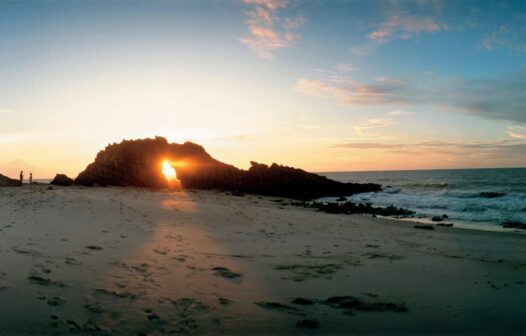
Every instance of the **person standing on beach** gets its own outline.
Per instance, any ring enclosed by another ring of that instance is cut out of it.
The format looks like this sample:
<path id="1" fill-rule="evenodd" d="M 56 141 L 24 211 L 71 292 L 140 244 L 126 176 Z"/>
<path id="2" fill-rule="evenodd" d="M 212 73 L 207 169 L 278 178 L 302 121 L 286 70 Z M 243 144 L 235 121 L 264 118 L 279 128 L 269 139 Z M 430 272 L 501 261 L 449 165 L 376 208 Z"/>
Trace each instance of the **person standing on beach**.
<path id="1" fill-rule="evenodd" d="M 24 174 L 23 176 L 23 171 L 21 171 L 20 174 L 20 185 L 23 185 L 23 180 Z"/>
<path id="2" fill-rule="evenodd" d="M 33 177 L 32 173 L 30 171 L 29 180 L 29 184 L 32 185 Z"/>

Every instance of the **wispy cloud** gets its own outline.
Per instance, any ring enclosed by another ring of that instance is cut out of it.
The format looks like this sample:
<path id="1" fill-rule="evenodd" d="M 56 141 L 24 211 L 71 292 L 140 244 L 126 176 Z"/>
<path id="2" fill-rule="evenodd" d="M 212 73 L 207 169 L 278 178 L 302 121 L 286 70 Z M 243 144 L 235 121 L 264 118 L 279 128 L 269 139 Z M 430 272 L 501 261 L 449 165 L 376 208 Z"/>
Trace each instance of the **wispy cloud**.
<path id="1" fill-rule="evenodd" d="M 520 126 L 509 126 L 507 130 L 508 135 L 513 138 L 518 139 L 525 139 L 526 141 L 526 127 Z"/>
<path id="2" fill-rule="evenodd" d="M 10 114 L 15 112 L 15 110 L 3 108 L 0 108 L 0 115 L 5 114 Z"/>
<path id="3" fill-rule="evenodd" d="M 514 154 L 526 156 L 526 142 L 515 139 L 503 139 L 505 140 L 484 141 L 462 142 L 430 141 L 407 143 L 400 143 L 396 144 L 390 143 L 379 143 L 363 142 L 343 143 L 329 146 L 335 148 L 361 150 L 369 150 L 380 151 L 388 153 L 412 155 L 438 154 L 451 155 L 466 155 L 482 157 L 488 157 L 496 155 L 507 155 Z"/>
<path id="4" fill-rule="evenodd" d="M 320 79 L 299 78 L 296 83 L 296 89 L 307 94 L 331 98 L 347 105 L 394 105 L 398 104 L 403 106 L 426 105 L 434 105 L 442 108 L 450 112 L 466 114 L 489 119 L 507 120 L 523 124 L 526 123 L 526 71 L 516 74 L 489 79 L 439 78 L 433 77 L 432 82 L 428 77 L 424 76 L 400 79 L 387 77 L 378 77 L 367 83 L 359 82 L 343 74 L 339 75 L 334 74 L 326 75 Z M 402 115 L 401 111 L 393 112 L 388 116 Z"/>
<path id="5" fill-rule="evenodd" d="M 0 145 L 9 144 L 18 142 L 26 140 L 33 137 L 29 134 L 25 133 L 0 133 Z"/>
<path id="6" fill-rule="evenodd" d="M 337 70 L 344 72 L 351 72 L 357 70 L 357 69 L 354 65 L 349 63 L 344 63 L 346 64 L 338 64 L 336 68 L 337 68 Z"/>
<path id="7" fill-rule="evenodd" d="M 250 17 L 246 22 L 249 33 L 249 36 L 240 38 L 240 42 L 250 47 L 251 50 L 264 59 L 273 59 L 275 51 L 284 48 L 291 46 L 296 41 L 302 37 L 296 31 L 305 24 L 305 18 L 301 15 L 294 17 L 283 17 L 277 13 L 285 9 L 289 4 L 287 0 L 243 0 L 254 8 L 246 13 Z"/>
<path id="8" fill-rule="evenodd" d="M 412 112 L 405 111 L 401 110 L 394 110 L 387 113 L 388 116 L 403 116 L 412 114 Z"/>
<path id="9" fill-rule="evenodd" d="M 389 42 L 394 39 L 409 39 L 419 34 L 426 33 L 432 33 L 448 29 L 447 25 L 436 21 L 430 17 L 419 17 L 406 14 L 400 11 L 395 11 L 389 14 L 386 20 L 378 28 L 367 35 L 368 42 L 365 44 L 360 46 L 356 46 L 352 48 L 353 53 L 357 55 L 363 55 L 368 54 L 378 47 Z"/>
<path id="10" fill-rule="evenodd" d="M 392 119 L 390 119 L 376 118 L 378 119 L 371 119 L 363 121 L 361 124 L 354 126 L 354 128 L 356 132 L 359 136 L 376 136 L 377 134 L 373 132 L 369 131 L 372 129 L 381 128 L 389 126 L 395 123 Z"/>
<path id="11" fill-rule="evenodd" d="M 486 50 L 493 50 L 501 48 L 507 48 L 507 49 L 519 52 L 526 52 L 526 43 L 524 43 L 524 38 L 526 35 L 526 28 L 518 28 L 506 25 L 501 25 L 492 31 L 482 35 L 479 41 L 479 45 L 481 49 Z"/>
<path id="12" fill-rule="evenodd" d="M 372 84 L 364 84 L 350 78 L 339 76 L 332 76 L 326 81 L 302 78 L 297 80 L 296 85 L 296 90 L 309 94 L 335 98 L 348 105 L 379 105 L 391 103 L 408 103 L 417 99 L 407 83 L 401 80 L 390 79 L 385 81 L 385 78 L 377 79 Z"/>

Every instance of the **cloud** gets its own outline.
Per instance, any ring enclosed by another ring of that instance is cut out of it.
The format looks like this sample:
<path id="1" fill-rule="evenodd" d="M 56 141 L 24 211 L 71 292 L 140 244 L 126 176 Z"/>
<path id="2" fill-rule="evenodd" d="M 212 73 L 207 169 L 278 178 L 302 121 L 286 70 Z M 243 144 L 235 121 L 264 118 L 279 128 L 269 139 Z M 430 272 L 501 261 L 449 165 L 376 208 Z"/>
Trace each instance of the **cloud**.
<path id="1" fill-rule="evenodd" d="M 275 11 L 276 10 L 281 8 L 285 8 L 287 6 L 288 2 L 287 0 L 244 0 L 245 3 L 250 4 L 256 5 L 259 7 L 264 8 Z"/>
<path id="2" fill-rule="evenodd" d="M 399 110 L 394 110 L 387 113 L 388 116 L 400 116 L 409 115 L 413 113 L 411 112 L 410 112 Z"/>
<path id="3" fill-rule="evenodd" d="M 348 64 L 341 64 L 337 65 L 336 69 L 342 72 L 351 72 L 357 70 L 357 68 L 352 64 L 346 63 Z"/>
<path id="4" fill-rule="evenodd" d="M 510 137 L 517 139 L 526 139 L 526 127 L 520 126 L 509 126 L 507 130 Z"/>
<path id="5" fill-rule="evenodd" d="M 380 119 L 370 119 L 365 121 L 358 125 L 354 126 L 354 128 L 356 132 L 359 136 L 375 136 L 378 134 L 370 132 L 369 130 L 377 128 L 381 128 L 389 126 L 395 123 L 392 119 L 384 119 L 378 118 Z"/>
<path id="6" fill-rule="evenodd" d="M 409 143 L 401 143 L 397 144 L 389 143 L 375 143 L 365 142 L 345 143 L 329 146 L 332 148 L 379 151 L 396 154 L 417 155 L 433 154 L 456 155 L 464 155 L 484 157 L 498 156 L 515 154 L 526 157 L 526 142 L 515 139 L 503 139 L 505 140 L 484 141 L 462 142 L 429 141 Z"/>
<path id="7" fill-rule="evenodd" d="M 249 34 L 249 36 L 240 38 L 239 41 L 247 46 L 260 57 L 266 59 L 272 59 L 276 50 L 289 47 L 297 40 L 302 37 L 296 31 L 304 25 L 306 20 L 303 16 L 289 17 L 281 17 L 277 12 L 286 9 L 288 5 L 288 1 L 284 0 L 244 0 L 245 3 L 254 7 L 246 14 L 250 17 L 246 22 Z"/>
<path id="8" fill-rule="evenodd" d="M 380 25 L 377 29 L 367 34 L 368 42 L 364 45 L 352 47 L 352 52 L 357 55 L 363 55 L 368 54 L 378 47 L 389 42 L 394 39 L 409 39 L 416 35 L 424 33 L 432 33 L 448 29 L 447 25 L 437 22 L 432 17 L 419 17 L 406 14 L 400 11 L 394 11 L 393 13 L 389 14 L 387 20 Z"/>
<path id="9" fill-rule="evenodd" d="M 331 98 L 349 106 L 360 105 L 390 105 L 397 104 L 406 106 L 423 105 L 435 105 L 449 112 L 472 115 L 488 119 L 506 120 L 518 123 L 526 123 L 526 71 L 515 74 L 491 79 L 439 78 L 429 78 L 425 76 L 401 79 L 386 77 L 378 77 L 369 83 L 362 83 L 348 77 L 333 74 L 321 79 L 314 79 L 302 78 L 297 80 L 296 89 L 303 93 Z"/>
<path id="10" fill-rule="evenodd" d="M 325 81 L 302 78 L 297 80 L 296 85 L 296 90 L 309 94 L 335 98 L 348 105 L 378 105 L 394 103 L 409 103 L 419 98 L 417 97 L 407 83 L 401 80 L 389 79 L 391 80 L 379 79 L 370 84 L 363 84 L 353 79 L 339 76 L 332 76 L 329 80 Z"/>
<path id="11" fill-rule="evenodd" d="M 449 90 L 446 88 L 442 90 L 444 94 L 435 96 L 435 103 L 445 105 L 449 105 L 465 113 L 491 119 L 507 120 L 522 123 L 526 123 L 526 71 L 515 75 L 493 79 L 482 79 L 472 80 L 462 79 L 452 82 Z"/>
<path id="12" fill-rule="evenodd" d="M 19 142 L 32 138 L 32 136 L 28 134 L 24 133 L 0 133 L 0 145 L 2 145 L 14 143 Z"/>
<path id="13" fill-rule="evenodd" d="M 10 109 L 6 109 L 0 108 L 0 115 L 5 114 L 10 114 L 15 112 L 14 110 Z"/>
<path id="14" fill-rule="evenodd" d="M 479 41 L 479 47 L 482 49 L 492 51 L 501 48 L 507 48 L 507 49 L 523 53 L 526 52 L 526 43 L 523 41 L 525 33 L 523 30 L 518 31 L 510 27 L 505 26 L 501 26 L 496 30 L 482 35 Z"/>

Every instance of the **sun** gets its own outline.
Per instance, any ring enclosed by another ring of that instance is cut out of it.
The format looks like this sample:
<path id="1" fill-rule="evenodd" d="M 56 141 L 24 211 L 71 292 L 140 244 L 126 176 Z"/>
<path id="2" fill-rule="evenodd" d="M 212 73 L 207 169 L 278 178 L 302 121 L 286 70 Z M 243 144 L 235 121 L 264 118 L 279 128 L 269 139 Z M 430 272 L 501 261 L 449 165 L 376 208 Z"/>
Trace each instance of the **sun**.
<path id="1" fill-rule="evenodd" d="M 176 174 L 176 170 L 171 166 L 169 162 L 165 161 L 162 164 L 162 171 L 166 179 L 171 180 L 173 180 L 177 178 Z"/>

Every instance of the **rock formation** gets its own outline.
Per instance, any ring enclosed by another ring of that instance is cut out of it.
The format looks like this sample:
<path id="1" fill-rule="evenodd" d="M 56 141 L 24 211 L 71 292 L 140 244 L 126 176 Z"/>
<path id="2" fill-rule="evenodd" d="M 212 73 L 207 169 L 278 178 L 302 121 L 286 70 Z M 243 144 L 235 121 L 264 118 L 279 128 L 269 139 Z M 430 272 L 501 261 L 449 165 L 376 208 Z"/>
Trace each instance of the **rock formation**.
<path id="1" fill-rule="evenodd" d="M 21 185 L 19 180 L 12 179 L 8 177 L 1 174 L 0 175 L 0 186 L 4 187 L 8 187 L 19 186 Z"/>
<path id="2" fill-rule="evenodd" d="M 273 164 L 269 166 L 252 162 L 251 168 L 247 171 L 215 160 L 199 145 L 189 142 L 182 144 L 170 143 L 161 136 L 154 139 L 126 140 L 118 144 L 111 144 L 97 154 L 94 162 L 89 165 L 75 180 L 76 184 L 88 186 L 109 186 L 167 187 L 170 182 L 161 174 L 162 162 L 167 160 L 176 170 L 177 177 L 183 188 L 212 189 L 238 191 L 257 194 L 290 197 L 300 199 L 309 199 L 327 196 L 349 195 L 361 192 L 378 191 L 381 187 L 375 184 L 360 184 L 336 182 L 325 177 L 294 168 Z"/>
<path id="3" fill-rule="evenodd" d="M 50 182 L 51 185 L 66 186 L 72 186 L 75 184 L 74 180 L 68 177 L 67 175 L 63 174 L 57 174 L 54 179 Z"/>

